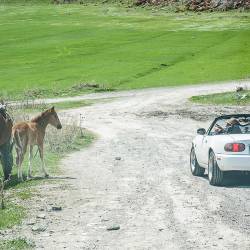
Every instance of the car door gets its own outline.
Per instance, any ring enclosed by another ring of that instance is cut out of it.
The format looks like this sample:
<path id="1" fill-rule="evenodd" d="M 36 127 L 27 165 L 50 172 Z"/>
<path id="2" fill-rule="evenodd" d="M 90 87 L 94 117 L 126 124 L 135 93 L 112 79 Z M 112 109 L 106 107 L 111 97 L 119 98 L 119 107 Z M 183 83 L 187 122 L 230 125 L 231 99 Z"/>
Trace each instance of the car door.
<path id="1" fill-rule="evenodd" d="M 194 147 L 196 156 L 198 163 L 202 163 L 202 149 L 203 139 L 205 135 L 197 135 L 194 142 Z"/>
<path id="2" fill-rule="evenodd" d="M 212 136 L 207 134 L 203 136 L 200 147 L 200 163 L 202 163 L 204 165 L 208 165 L 208 154 L 212 138 Z"/>

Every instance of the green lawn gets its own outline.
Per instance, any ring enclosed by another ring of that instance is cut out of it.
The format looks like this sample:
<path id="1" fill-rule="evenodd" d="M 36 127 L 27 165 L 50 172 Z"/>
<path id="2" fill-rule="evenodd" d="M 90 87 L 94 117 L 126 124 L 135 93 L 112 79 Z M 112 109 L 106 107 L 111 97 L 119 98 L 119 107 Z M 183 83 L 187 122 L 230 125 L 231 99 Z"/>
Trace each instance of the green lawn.
<path id="1" fill-rule="evenodd" d="M 190 100 L 196 103 L 206 104 L 223 105 L 249 105 L 250 103 L 250 91 L 248 90 L 244 90 L 246 91 L 236 92 L 228 92 L 212 94 L 206 95 L 194 96 L 190 98 Z"/>
<path id="2" fill-rule="evenodd" d="M 23 1 L 0 0 L 0 44 L 0 86 L 2 95 L 20 96 L 29 89 L 41 89 L 44 96 L 77 94 L 88 90 L 72 91 L 71 86 L 83 82 L 100 84 L 101 88 L 123 89 L 178 85 L 246 78 L 250 76 L 250 12 L 200 13 L 169 13 L 162 10 L 149 10 L 138 8 L 127 8 L 114 5 L 96 5 L 92 4 L 82 5 L 23 4 Z"/>

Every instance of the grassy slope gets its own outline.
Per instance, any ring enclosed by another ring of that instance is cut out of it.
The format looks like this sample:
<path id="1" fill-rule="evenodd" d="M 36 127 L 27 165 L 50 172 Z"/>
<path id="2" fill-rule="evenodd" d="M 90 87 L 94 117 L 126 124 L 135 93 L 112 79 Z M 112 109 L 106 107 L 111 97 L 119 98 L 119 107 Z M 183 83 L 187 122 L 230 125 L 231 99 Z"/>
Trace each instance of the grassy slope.
<path id="1" fill-rule="evenodd" d="M 200 15 L 188 13 L 171 13 L 119 7 L 112 5 L 88 6 L 78 5 L 23 5 L 17 4 L 0 4 L 0 87 L 2 92 L 6 91 L 15 95 L 29 88 L 36 88 L 53 89 L 56 93 L 57 89 L 68 89 L 74 84 L 81 82 L 96 82 L 112 88 L 119 89 L 165 86 L 234 79 L 250 77 L 250 13 L 229 12 L 225 13 L 204 13 Z M 45 94 L 49 96 L 52 92 Z"/>
<path id="2" fill-rule="evenodd" d="M 194 102 L 203 104 L 230 105 L 249 105 L 250 103 L 250 91 L 243 91 L 238 93 L 234 92 L 231 92 L 219 93 L 207 95 L 194 96 L 189 99 Z"/>

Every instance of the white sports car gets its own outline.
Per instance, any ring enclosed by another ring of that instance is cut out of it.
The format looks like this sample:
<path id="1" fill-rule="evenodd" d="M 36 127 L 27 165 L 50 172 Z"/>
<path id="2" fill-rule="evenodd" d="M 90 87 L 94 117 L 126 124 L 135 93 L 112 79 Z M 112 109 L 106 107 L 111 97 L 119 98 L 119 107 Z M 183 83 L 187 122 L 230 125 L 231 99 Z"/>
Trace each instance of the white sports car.
<path id="1" fill-rule="evenodd" d="M 237 114 L 235 115 L 226 115 L 218 117 L 214 120 L 207 131 L 203 128 L 197 129 L 197 135 L 193 141 L 190 156 L 190 166 L 192 174 L 196 176 L 200 176 L 204 175 L 205 169 L 208 169 L 208 177 L 210 185 L 222 185 L 223 181 L 223 175 L 225 171 L 250 171 L 250 114 Z"/>

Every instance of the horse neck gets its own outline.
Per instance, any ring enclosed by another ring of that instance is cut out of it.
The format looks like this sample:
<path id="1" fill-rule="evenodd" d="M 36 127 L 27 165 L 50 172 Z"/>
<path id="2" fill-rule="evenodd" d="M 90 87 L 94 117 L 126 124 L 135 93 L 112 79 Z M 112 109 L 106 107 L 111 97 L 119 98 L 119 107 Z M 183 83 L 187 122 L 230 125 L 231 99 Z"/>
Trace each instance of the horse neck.
<path id="1" fill-rule="evenodd" d="M 49 123 L 49 119 L 48 116 L 43 116 L 45 117 L 42 117 L 37 121 L 36 122 L 41 130 L 45 133 L 45 131 Z"/>

